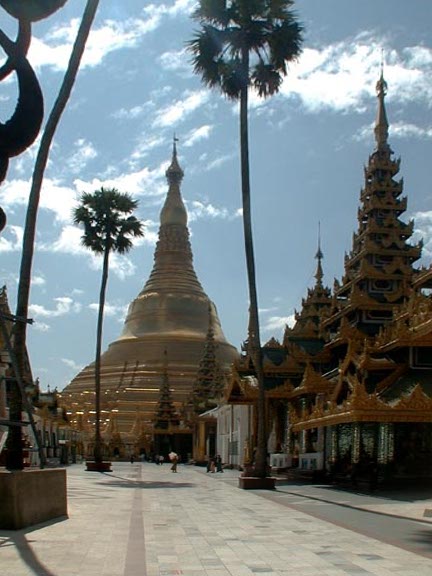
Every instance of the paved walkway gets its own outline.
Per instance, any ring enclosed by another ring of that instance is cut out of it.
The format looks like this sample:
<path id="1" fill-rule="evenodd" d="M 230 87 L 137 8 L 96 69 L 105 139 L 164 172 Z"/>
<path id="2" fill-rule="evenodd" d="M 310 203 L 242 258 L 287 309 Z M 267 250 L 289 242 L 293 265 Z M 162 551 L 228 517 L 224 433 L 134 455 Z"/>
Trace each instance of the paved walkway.
<path id="1" fill-rule="evenodd" d="M 7 576 L 264 576 L 432 576 L 432 560 L 333 525 L 263 497 L 262 493 L 237 489 L 238 471 L 227 471 L 223 474 L 206 474 L 204 469 L 180 465 L 178 474 L 171 473 L 167 465 L 117 463 L 110 474 L 84 472 L 82 464 L 68 467 L 69 518 L 19 531 L 0 531 L 0 576 Z M 403 503 L 383 497 L 349 496 L 338 491 L 316 486 L 302 486 L 280 483 L 277 491 L 309 491 L 308 497 L 332 500 L 341 497 L 349 505 L 375 506 L 385 513 L 400 512 Z M 415 512 L 417 504 L 405 505 L 403 513 Z M 432 501 L 423 500 L 421 507 L 432 508 Z"/>
<path id="2" fill-rule="evenodd" d="M 378 490 L 372 493 L 368 491 L 358 491 L 344 487 L 338 488 L 334 486 L 304 483 L 284 482 L 283 478 L 279 477 L 277 490 L 319 501 L 336 503 L 343 506 L 376 512 L 382 514 L 417 520 L 425 523 L 432 524 L 432 486 L 413 489 L 396 489 Z"/>

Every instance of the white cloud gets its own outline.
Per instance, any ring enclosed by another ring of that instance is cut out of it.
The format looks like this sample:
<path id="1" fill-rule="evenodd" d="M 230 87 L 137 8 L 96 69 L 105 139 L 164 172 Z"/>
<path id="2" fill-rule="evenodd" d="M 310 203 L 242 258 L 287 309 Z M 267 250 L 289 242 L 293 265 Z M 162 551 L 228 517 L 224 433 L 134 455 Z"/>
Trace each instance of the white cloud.
<path id="1" fill-rule="evenodd" d="M 82 246 L 81 241 L 82 231 L 77 227 L 71 225 L 67 225 L 63 227 L 59 236 L 56 240 L 47 244 L 41 244 L 39 248 L 41 250 L 66 254 L 79 255 L 90 254 L 89 250 Z"/>
<path id="2" fill-rule="evenodd" d="M 233 156 L 232 154 L 227 154 L 218 157 L 211 161 L 209 163 L 205 165 L 205 170 L 208 171 L 218 168 L 227 162 L 231 160 L 232 160 Z"/>
<path id="3" fill-rule="evenodd" d="M 213 126 L 209 125 L 204 125 L 200 127 L 191 131 L 186 135 L 185 140 L 184 146 L 189 147 L 193 146 L 197 142 L 203 140 L 208 139 L 210 135 L 213 130 Z"/>
<path id="4" fill-rule="evenodd" d="M 75 372 L 80 372 L 84 366 L 80 364 L 77 364 L 74 360 L 66 358 L 61 358 L 61 362 L 65 365 L 70 368 Z"/>
<path id="5" fill-rule="evenodd" d="M 70 171 L 74 173 L 77 173 L 81 171 L 85 168 L 89 161 L 97 157 L 98 153 L 92 144 L 81 138 L 74 143 L 74 147 L 76 150 L 68 159 L 67 166 Z"/>
<path id="6" fill-rule="evenodd" d="M 57 221 L 64 222 L 70 221 L 73 206 L 76 202 L 77 192 L 69 187 L 63 186 L 57 181 L 46 177 L 43 181 L 40 200 L 40 209 L 44 209 L 53 212 Z M 2 187 L 0 193 L 0 202 L 3 207 L 8 208 L 13 208 L 16 206 L 27 206 L 30 189 L 31 185 L 30 181 L 17 179 L 6 181 Z"/>
<path id="7" fill-rule="evenodd" d="M 218 218 L 224 220 L 231 220 L 238 217 L 238 211 L 233 212 L 235 213 L 230 213 L 227 208 L 219 208 L 214 206 L 210 203 L 205 204 L 199 201 L 192 201 L 188 206 L 188 215 L 190 223 L 199 219 L 204 219 L 209 218 L 214 219 Z"/>
<path id="8" fill-rule="evenodd" d="M 134 106 L 128 109 L 122 107 L 111 115 L 116 119 L 124 120 L 125 119 L 133 120 L 142 116 L 148 110 L 149 106 L 146 102 L 146 104 Z"/>
<path id="9" fill-rule="evenodd" d="M 209 91 L 199 90 L 197 91 L 188 91 L 184 93 L 184 98 L 175 102 L 167 107 L 160 109 L 153 123 L 153 127 L 169 127 L 179 123 L 188 115 L 208 102 L 210 95 Z"/>
<path id="10" fill-rule="evenodd" d="M 193 76 L 193 68 L 191 64 L 191 55 L 187 49 L 183 49 L 181 50 L 169 51 L 162 54 L 159 58 L 160 63 L 162 68 L 166 71 L 171 73 L 175 72 L 179 73 L 182 77 L 189 77 Z"/>
<path id="11" fill-rule="evenodd" d="M 135 48 L 140 45 L 143 36 L 157 29 L 163 23 L 163 17 L 173 18 L 191 13 L 195 4 L 195 0 L 176 0 L 172 6 L 168 6 L 164 3 L 147 5 L 143 10 L 144 18 L 128 18 L 117 21 L 113 20 L 105 20 L 100 26 L 94 26 L 90 34 L 82 60 L 81 68 L 94 67 L 100 64 L 106 56 L 115 51 L 126 48 Z M 62 73 L 66 68 L 79 25 L 80 20 L 76 18 L 65 24 L 63 24 L 51 29 L 45 37 L 41 38 L 34 35 L 32 41 L 29 52 L 29 59 L 36 70 L 46 66 Z"/>
<path id="12" fill-rule="evenodd" d="M 35 316 L 38 317 L 52 318 L 57 317 L 68 315 L 72 313 L 78 313 L 81 309 L 81 304 L 75 301 L 69 297 L 58 297 L 54 299 L 55 304 L 55 308 L 50 310 L 41 305 L 35 304 L 31 304 L 29 307 L 29 312 Z"/>
<path id="13" fill-rule="evenodd" d="M 187 15 L 191 14 L 197 4 L 196 0 L 176 0 L 172 6 L 168 6 L 164 3 L 155 4 L 151 4 L 143 9 L 143 12 L 152 18 L 156 17 L 160 17 L 166 15 L 171 17 L 175 17 L 179 15 Z"/>
<path id="14" fill-rule="evenodd" d="M 44 277 L 42 276 L 33 275 L 31 281 L 32 286 L 44 286 L 46 285 L 46 281 Z"/>
<path id="15" fill-rule="evenodd" d="M 39 321 L 35 321 L 33 325 L 32 326 L 33 329 L 39 332 L 45 333 L 51 330 L 51 328 L 49 324 Z"/>
<path id="16" fill-rule="evenodd" d="M 146 167 L 136 171 L 126 172 L 104 179 L 95 178 L 90 181 L 85 181 L 80 179 L 76 179 L 74 184 L 80 192 L 92 192 L 102 186 L 109 188 L 111 187 L 116 188 L 121 192 L 127 192 L 135 196 L 161 196 L 166 194 L 166 185 L 162 182 L 162 178 L 165 178 L 165 172 L 168 166 L 168 162 L 164 162 L 153 170 Z"/>
<path id="17" fill-rule="evenodd" d="M 122 21 L 105 20 L 100 27 L 94 27 L 90 33 L 81 64 L 81 69 L 98 66 L 108 54 L 116 50 L 135 47 L 140 43 L 142 36 L 156 29 L 160 22 L 160 18 L 156 15 L 145 19 L 129 19 Z M 42 67 L 49 67 L 57 71 L 65 71 L 68 63 L 73 43 L 75 39 L 79 24 L 79 19 L 73 19 L 68 24 L 57 27 L 43 38 L 33 37 L 29 52 L 29 59 L 36 70 Z"/>
<path id="18" fill-rule="evenodd" d="M 418 212 L 413 215 L 415 223 L 415 230 L 413 235 L 410 241 L 411 243 L 416 242 L 422 240 L 424 244 L 423 249 L 422 255 L 424 259 L 431 260 L 432 258 L 432 211 L 426 211 L 424 212 Z"/>
<path id="19" fill-rule="evenodd" d="M 47 244 L 40 244 L 39 249 L 49 252 L 53 252 L 67 254 L 75 256 L 83 256 L 87 258 L 91 268 L 94 270 L 101 270 L 103 261 L 102 257 L 93 253 L 81 244 L 82 231 L 77 227 L 70 225 L 66 225 L 62 230 L 58 239 Z M 118 278 L 123 279 L 134 275 L 136 267 L 127 256 L 113 253 L 110 256 L 109 272 L 115 274 Z M 135 246 L 138 243 L 134 241 Z"/>
<path id="20" fill-rule="evenodd" d="M 5 229 L 0 236 L 0 252 L 16 252 L 22 250 L 23 229 L 22 227 L 11 225 L 7 225 Z M 11 237 L 8 239 L 6 235 Z"/>
<path id="21" fill-rule="evenodd" d="M 262 328 L 263 332 L 270 332 L 272 333 L 276 331 L 280 331 L 284 330 L 285 326 L 287 325 L 291 327 L 295 324 L 294 315 L 289 316 L 272 316 L 265 320 L 262 324 Z"/>
<path id="22" fill-rule="evenodd" d="M 108 317 L 116 318 L 118 322 L 123 323 L 127 313 L 128 305 L 120 304 L 122 305 L 110 304 L 106 302 L 104 308 L 104 315 Z M 99 309 L 98 303 L 93 303 L 88 306 L 88 308 L 97 313 Z"/>
<path id="23" fill-rule="evenodd" d="M 389 127 L 389 138 L 392 139 L 400 138 L 401 139 L 406 138 L 422 140 L 431 139 L 432 137 L 432 126 L 419 126 L 415 124 L 407 122 L 392 122 Z M 369 123 L 358 130 L 353 136 L 353 140 L 358 141 L 370 141 L 374 127 L 374 123 Z"/>
<path id="24" fill-rule="evenodd" d="M 284 80 L 280 91 L 281 95 L 289 98 L 298 97 L 309 112 L 315 113 L 325 109 L 332 109 L 339 112 L 363 111 L 373 92 L 379 74 L 382 46 L 386 52 L 387 60 L 385 67 L 385 77 L 390 87 L 388 98 L 399 102 L 420 101 L 430 104 L 432 93 L 432 79 L 431 74 L 432 50 L 424 47 L 412 47 L 399 52 L 395 50 L 386 49 L 389 41 L 385 38 L 379 38 L 369 33 L 361 33 L 355 37 L 321 48 L 305 48 L 298 62 L 290 65 L 288 76 Z M 264 104 L 262 100 L 254 99 L 252 105 L 258 106 Z"/>
<path id="25" fill-rule="evenodd" d="M 154 136 L 149 138 L 147 134 L 144 134 L 140 136 L 138 143 L 132 153 L 131 157 L 133 161 L 131 164 L 133 165 L 140 161 L 147 156 L 150 151 L 160 146 L 165 143 L 165 139 L 161 136 Z M 158 177 L 162 176 L 159 173 Z"/>

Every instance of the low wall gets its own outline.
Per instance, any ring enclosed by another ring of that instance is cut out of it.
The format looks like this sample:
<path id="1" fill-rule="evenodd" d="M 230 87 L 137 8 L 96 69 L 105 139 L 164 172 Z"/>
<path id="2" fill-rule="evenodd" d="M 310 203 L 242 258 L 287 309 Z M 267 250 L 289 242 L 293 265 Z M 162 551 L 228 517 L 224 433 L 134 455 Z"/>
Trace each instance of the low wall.
<path id="1" fill-rule="evenodd" d="M 32 469 L 20 471 L 0 471 L 0 529 L 16 530 L 52 519 L 67 515 L 66 469 L 54 469 L 36 470 Z"/>

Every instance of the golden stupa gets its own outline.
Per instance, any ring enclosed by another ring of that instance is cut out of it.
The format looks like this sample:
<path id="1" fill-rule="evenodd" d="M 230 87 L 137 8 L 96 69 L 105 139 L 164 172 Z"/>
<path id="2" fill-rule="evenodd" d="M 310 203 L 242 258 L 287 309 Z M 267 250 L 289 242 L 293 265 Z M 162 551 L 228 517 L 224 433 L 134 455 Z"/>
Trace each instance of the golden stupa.
<path id="1" fill-rule="evenodd" d="M 184 174 L 178 162 L 176 146 L 174 141 L 172 162 L 166 172 L 169 188 L 165 202 L 160 214 L 159 238 L 155 249 L 153 269 L 147 282 L 135 300 L 130 304 L 122 332 L 119 338 L 112 342 L 101 357 L 101 418 L 108 431 L 114 420 L 117 433 L 137 434 L 137 428 L 148 427 L 154 419 L 160 396 L 160 389 L 164 379 L 168 378 L 173 401 L 179 411 L 183 402 L 187 401 L 193 387 L 200 361 L 203 357 L 209 325 L 213 330 L 219 364 L 222 371 L 227 372 L 238 354 L 236 349 L 225 339 L 215 306 L 205 293 L 195 273 L 187 223 L 187 212 L 181 196 L 180 187 Z M 94 410 L 94 363 L 81 371 L 61 393 L 61 401 L 66 407 L 73 423 L 81 413 L 88 415 Z"/>

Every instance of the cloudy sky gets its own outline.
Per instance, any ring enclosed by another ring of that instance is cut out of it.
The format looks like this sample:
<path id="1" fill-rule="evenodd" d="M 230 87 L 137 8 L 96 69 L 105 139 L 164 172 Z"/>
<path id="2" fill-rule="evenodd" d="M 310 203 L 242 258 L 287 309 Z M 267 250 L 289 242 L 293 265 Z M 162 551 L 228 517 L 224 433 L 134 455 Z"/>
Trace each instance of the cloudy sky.
<path id="1" fill-rule="evenodd" d="M 79 370 L 94 359 L 96 314 L 102 263 L 80 246 L 80 231 L 71 223 L 71 212 L 80 193 L 110 185 L 139 199 L 138 216 L 146 223 L 146 234 L 127 257 L 112 257 L 104 331 L 104 348 L 120 334 L 128 303 L 140 292 L 151 270 L 160 209 L 167 189 L 164 173 L 170 160 L 174 132 L 177 136 L 180 162 L 185 172 L 182 191 L 188 209 L 195 268 L 204 288 L 217 306 L 226 338 L 238 348 L 246 337 L 248 301 L 242 235 L 237 108 L 218 93 L 207 90 L 194 75 L 185 45 L 198 26 L 190 19 L 195 0 L 102 2 L 72 97 L 55 138 L 44 183 L 39 214 L 30 313 L 35 322 L 29 329 L 29 349 L 34 375 L 40 378 L 42 386 L 63 388 Z M 253 209 L 259 298 L 263 342 L 274 336 L 279 338 L 314 278 L 319 221 L 326 285 L 343 274 L 344 253 L 350 251 L 363 179 L 363 167 L 374 147 L 373 126 L 376 110 L 375 86 L 384 54 L 391 147 L 402 158 L 401 169 L 409 208 L 403 219 L 415 218 L 415 240 L 422 237 L 426 246 L 421 264 L 429 266 L 432 254 L 432 197 L 430 163 L 432 156 L 432 46 L 431 41 L 432 3 L 425 0 L 365 0 L 356 3 L 343 0 L 297 0 L 296 9 L 305 29 L 304 51 L 298 64 L 292 65 L 279 95 L 264 102 L 252 97 L 250 120 Z M 42 84 L 47 111 L 51 108 L 61 82 L 85 0 L 68 0 L 66 6 L 52 17 L 35 25 L 29 57 Z M 22 234 L 31 173 L 38 144 L 11 162 L 7 179 L 0 188 L 0 204 L 8 214 L 8 225 L 0 237 L 0 282 L 7 285 L 11 307 L 15 307 Z M 4 122 L 16 106 L 16 86 L 13 78 L 0 85 L 0 120 Z M 1 12 L 1 26 L 14 38 L 14 22 Z"/>

